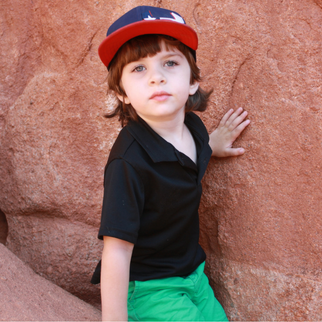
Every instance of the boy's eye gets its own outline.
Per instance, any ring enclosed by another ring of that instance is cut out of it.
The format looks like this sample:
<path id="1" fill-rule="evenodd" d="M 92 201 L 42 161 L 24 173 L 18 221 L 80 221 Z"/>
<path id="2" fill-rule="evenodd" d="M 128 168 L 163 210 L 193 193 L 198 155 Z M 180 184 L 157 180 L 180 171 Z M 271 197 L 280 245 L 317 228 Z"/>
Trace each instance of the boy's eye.
<path id="1" fill-rule="evenodd" d="M 170 60 L 171 61 L 168 61 L 164 64 L 168 67 L 173 67 L 177 65 L 178 65 L 178 63 L 174 61 Z"/>
<path id="2" fill-rule="evenodd" d="M 141 72 L 145 70 L 145 67 L 141 65 L 137 66 L 131 71 L 136 72 Z"/>

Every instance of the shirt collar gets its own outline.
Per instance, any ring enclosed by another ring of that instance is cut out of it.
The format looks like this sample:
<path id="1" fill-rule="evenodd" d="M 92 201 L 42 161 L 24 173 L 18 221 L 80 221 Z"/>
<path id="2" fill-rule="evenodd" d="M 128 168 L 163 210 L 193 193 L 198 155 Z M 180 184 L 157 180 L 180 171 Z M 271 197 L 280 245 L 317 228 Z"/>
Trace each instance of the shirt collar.
<path id="1" fill-rule="evenodd" d="M 139 117 L 138 121 L 130 121 L 126 127 L 130 133 L 146 152 L 155 163 L 167 161 L 177 161 L 183 164 L 183 162 L 179 152 L 173 146 L 154 131 L 143 119 Z M 197 115 L 191 112 L 186 114 L 185 119 L 185 123 L 191 132 L 196 141 L 198 158 L 197 164 L 199 169 L 199 178 L 202 178 L 206 170 L 211 154 L 211 150 L 208 144 L 208 134 L 203 123 Z"/>
<path id="2" fill-rule="evenodd" d="M 177 157 L 175 152 L 175 148 L 154 131 L 143 119 L 139 117 L 138 121 L 130 121 L 127 126 L 127 129 L 130 133 L 146 152 L 154 162 L 171 161 L 177 161 Z"/>

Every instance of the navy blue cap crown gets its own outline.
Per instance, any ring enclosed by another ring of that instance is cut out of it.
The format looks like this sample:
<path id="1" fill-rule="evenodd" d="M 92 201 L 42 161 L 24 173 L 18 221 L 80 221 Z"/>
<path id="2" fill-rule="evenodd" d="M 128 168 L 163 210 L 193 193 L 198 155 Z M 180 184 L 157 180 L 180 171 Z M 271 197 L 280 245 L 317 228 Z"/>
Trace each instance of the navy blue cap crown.
<path id="1" fill-rule="evenodd" d="M 144 20 L 148 21 L 157 20 L 167 20 L 181 23 L 185 24 L 184 19 L 176 12 L 161 8 L 157 7 L 145 6 L 140 6 L 132 9 L 126 13 L 113 23 L 109 28 L 107 32 L 106 36 L 108 36 L 115 31 L 127 25 L 140 21 Z"/>

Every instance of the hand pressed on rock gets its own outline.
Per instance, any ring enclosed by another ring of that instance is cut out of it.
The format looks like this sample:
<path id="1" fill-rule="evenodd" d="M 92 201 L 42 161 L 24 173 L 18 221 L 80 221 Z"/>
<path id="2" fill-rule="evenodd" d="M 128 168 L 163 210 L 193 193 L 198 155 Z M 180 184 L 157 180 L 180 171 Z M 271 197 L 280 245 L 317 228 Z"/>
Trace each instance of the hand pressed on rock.
<path id="1" fill-rule="evenodd" d="M 242 148 L 232 148 L 233 143 L 250 122 L 250 120 L 245 120 L 248 114 L 246 111 L 243 111 L 243 108 L 239 107 L 235 112 L 232 108 L 225 114 L 220 122 L 218 127 L 210 134 L 209 144 L 212 150 L 212 156 L 221 157 L 238 156 L 244 154 L 245 150 Z"/>

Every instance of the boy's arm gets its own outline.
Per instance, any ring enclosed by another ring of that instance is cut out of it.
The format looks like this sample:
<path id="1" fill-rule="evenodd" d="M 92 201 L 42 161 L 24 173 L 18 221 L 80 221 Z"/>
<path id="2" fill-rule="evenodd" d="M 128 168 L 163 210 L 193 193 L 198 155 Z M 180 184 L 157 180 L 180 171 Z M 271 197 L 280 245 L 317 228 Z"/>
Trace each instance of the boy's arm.
<path id="1" fill-rule="evenodd" d="M 111 237 L 104 236 L 104 246 L 102 256 L 101 281 L 102 316 L 102 321 L 128 321 L 127 305 L 127 301 L 129 281 L 130 262 L 134 245 L 126 241 Z"/>
<path id="2" fill-rule="evenodd" d="M 220 122 L 219 126 L 210 134 L 209 139 L 209 144 L 212 150 L 212 156 L 221 157 L 237 156 L 241 155 L 246 151 L 242 148 L 232 148 L 233 143 L 250 122 L 249 120 L 245 120 L 248 113 L 240 107 L 235 112 L 231 109 L 226 113 Z"/>

